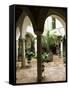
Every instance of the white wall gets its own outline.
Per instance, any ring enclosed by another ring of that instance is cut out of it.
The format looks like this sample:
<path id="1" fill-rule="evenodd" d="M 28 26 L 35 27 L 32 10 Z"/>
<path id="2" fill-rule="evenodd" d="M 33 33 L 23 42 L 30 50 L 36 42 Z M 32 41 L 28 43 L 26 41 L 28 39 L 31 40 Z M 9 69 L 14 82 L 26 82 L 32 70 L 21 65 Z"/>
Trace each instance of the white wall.
<path id="1" fill-rule="evenodd" d="M 69 90 L 69 83 L 52 84 L 37 85 L 30 85 L 26 86 L 28 85 L 24 86 L 26 85 L 22 86 L 12 86 L 8 84 L 8 80 L 9 74 L 8 76 L 9 72 L 9 7 L 7 7 L 11 4 L 17 3 L 20 4 L 29 4 L 33 5 L 31 4 L 36 5 L 34 4 L 38 5 L 53 6 L 64 6 L 68 7 L 69 5 L 69 0 L 0 0 L 0 90 Z M 69 12 L 68 15 L 69 17 Z M 68 32 L 69 34 L 69 29 Z M 69 52 L 69 47 L 68 50 Z M 68 67 L 69 69 L 69 64 Z M 68 20 L 69 22 L 69 19 Z M 68 36 L 69 38 L 69 35 Z M 69 43 L 68 44 L 69 46 Z"/>

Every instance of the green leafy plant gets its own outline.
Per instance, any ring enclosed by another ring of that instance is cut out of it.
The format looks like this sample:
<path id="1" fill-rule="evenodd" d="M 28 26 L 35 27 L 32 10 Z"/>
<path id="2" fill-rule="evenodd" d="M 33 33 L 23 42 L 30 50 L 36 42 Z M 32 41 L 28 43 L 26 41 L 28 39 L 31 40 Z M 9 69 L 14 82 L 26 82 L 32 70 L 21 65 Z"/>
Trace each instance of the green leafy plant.
<path id="1" fill-rule="evenodd" d="M 45 51 L 43 54 L 42 52 L 42 61 L 45 62 L 46 62 L 48 55 Z"/>
<path id="2" fill-rule="evenodd" d="M 29 49 L 28 51 L 27 49 L 26 56 L 29 64 L 31 62 L 32 58 L 33 56 L 34 58 L 34 52 L 33 52 Z"/>
<path id="3" fill-rule="evenodd" d="M 51 62 L 53 60 L 53 56 L 52 52 L 47 53 L 45 52 L 43 53 L 42 54 L 42 61 L 45 62 Z"/>
<path id="4" fill-rule="evenodd" d="M 46 36 L 42 36 L 42 47 L 47 48 L 48 53 L 50 51 L 50 47 L 54 45 L 55 45 L 55 44 L 57 40 L 57 36 L 53 35 L 55 34 L 50 35 L 50 31 L 47 31 L 47 32 Z"/>

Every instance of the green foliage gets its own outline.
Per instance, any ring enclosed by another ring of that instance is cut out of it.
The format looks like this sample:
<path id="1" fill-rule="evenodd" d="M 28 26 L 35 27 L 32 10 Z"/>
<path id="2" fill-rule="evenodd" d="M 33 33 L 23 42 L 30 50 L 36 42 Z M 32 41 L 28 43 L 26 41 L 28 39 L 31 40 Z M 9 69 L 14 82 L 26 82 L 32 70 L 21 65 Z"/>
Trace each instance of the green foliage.
<path id="1" fill-rule="evenodd" d="M 42 36 L 42 47 L 46 47 L 49 52 L 50 50 L 50 46 L 55 45 L 57 38 L 58 37 L 54 35 L 50 35 L 50 31 L 48 31 L 46 35 L 47 36 Z"/>
<path id="2" fill-rule="evenodd" d="M 31 44 L 29 48 L 32 49 L 30 51 L 34 52 L 34 42 L 35 38 L 34 37 L 31 33 L 27 32 L 25 38 L 26 36 L 26 41 L 28 44 L 28 38 L 30 40 Z M 27 48 L 25 49 L 27 49 L 29 45 L 25 47 Z M 25 44 L 26 44 L 26 43 L 25 42 Z"/>
<path id="3" fill-rule="evenodd" d="M 50 34 L 50 31 L 48 31 L 46 35 L 47 36 L 42 36 L 42 46 L 43 50 L 42 55 L 42 60 L 45 62 L 49 62 L 53 60 L 53 54 L 50 49 L 52 48 L 50 47 L 55 45 L 57 40 L 57 36 L 53 35 Z"/>
<path id="4" fill-rule="evenodd" d="M 34 52 L 31 51 L 31 49 L 28 49 L 26 52 L 26 56 L 29 61 L 30 59 L 31 61 L 32 57 L 34 57 Z"/>
<path id="5" fill-rule="evenodd" d="M 45 62 L 51 62 L 53 60 L 53 56 L 52 52 L 47 53 L 45 52 L 43 53 L 42 54 L 42 61 Z"/>
<path id="6" fill-rule="evenodd" d="M 34 39 L 34 36 L 29 32 L 27 32 L 25 36 L 27 38 L 25 39 L 30 38 L 33 43 Z"/>
<path id="7" fill-rule="evenodd" d="M 46 52 L 42 53 L 42 54 L 41 58 L 42 56 L 42 61 L 45 62 L 47 60 L 48 54 Z"/>

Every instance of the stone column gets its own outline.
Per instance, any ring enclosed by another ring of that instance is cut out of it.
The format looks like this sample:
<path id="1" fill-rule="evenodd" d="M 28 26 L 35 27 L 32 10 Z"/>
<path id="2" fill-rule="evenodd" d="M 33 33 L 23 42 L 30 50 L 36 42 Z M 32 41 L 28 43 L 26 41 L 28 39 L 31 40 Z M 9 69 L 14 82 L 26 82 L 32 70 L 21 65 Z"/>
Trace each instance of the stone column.
<path id="1" fill-rule="evenodd" d="M 23 61 L 22 62 L 22 66 L 25 67 L 25 39 L 23 37 L 23 44 L 22 53 L 22 57 Z"/>
<path id="2" fill-rule="evenodd" d="M 61 39 L 60 45 L 60 49 L 61 57 L 63 57 L 63 40 Z"/>
<path id="3" fill-rule="evenodd" d="M 16 59 L 18 62 L 18 40 L 16 40 Z"/>
<path id="4" fill-rule="evenodd" d="M 56 20 L 53 16 L 52 18 L 52 29 L 55 29 L 56 27 Z"/>
<path id="5" fill-rule="evenodd" d="M 34 45 L 35 51 L 35 56 L 37 56 L 37 40 L 36 37 L 34 43 L 35 41 Z"/>
<path id="6" fill-rule="evenodd" d="M 56 53 L 59 57 L 59 43 L 57 41 L 56 48 Z"/>
<path id="7" fill-rule="evenodd" d="M 42 78 L 42 61 L 41 56 L 42 52 L 41 54 L 42 50 L 41 39 L 41 34 L 40 34 L 38 35 L 37 36 L 37 81 L 40 82 L 41 82 Z"/>
<path id="8" fill-rule="evenodd" d="M 60 58 L 60 44 L 61 36 L 58 36 L 56 42 L 56 48 L 57 54 Z"/>
<path id="9" fill-rule="evenodd" d="M 19 44 L 19 53 L 18 57 L 20 58 L 18 58 L 21 63 L 21 65 L 22 69 L 25 65 L 25 40 L 26 39 L 22 38 L 22 30 L 20 31 Z"/>
<path id="10" fill-rule="evenodd" d="M 22 43 L 22 39 L 23 38 L 19 37 L 18 44 L 19 45 L 18 50 L 18 61 L 21 62 L 22 60 L 22 50 L 23 46 Z"/>

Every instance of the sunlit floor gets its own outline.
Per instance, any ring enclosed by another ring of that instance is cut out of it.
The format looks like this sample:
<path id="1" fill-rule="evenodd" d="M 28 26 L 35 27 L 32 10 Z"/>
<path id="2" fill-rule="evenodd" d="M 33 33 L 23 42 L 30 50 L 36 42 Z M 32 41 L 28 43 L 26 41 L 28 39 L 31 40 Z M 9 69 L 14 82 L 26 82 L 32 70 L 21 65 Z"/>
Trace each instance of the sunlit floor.
<path id="1" fill-rule="evenodd" d="M 58 61 L 58 57 L 57 56 L 53 56 L 53 62 L 45 63 L 43 64 L 45 64 L 44 73 L 43 72 L 44 80 L 43 78 L 42 82 L 57 81 L 65 81 L 66 79 L 66 68 L 65 64 L 64 64 L 62 59 L 60 57 Z M 16 74 L 16 83 L 33 83 L 37 82 L 37 63 L 35 59 L 33 59 L 31 63 L 31 65 L 26 65 L 26 67 L 22 69 L 17 69 Z"/>

